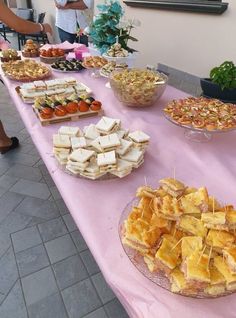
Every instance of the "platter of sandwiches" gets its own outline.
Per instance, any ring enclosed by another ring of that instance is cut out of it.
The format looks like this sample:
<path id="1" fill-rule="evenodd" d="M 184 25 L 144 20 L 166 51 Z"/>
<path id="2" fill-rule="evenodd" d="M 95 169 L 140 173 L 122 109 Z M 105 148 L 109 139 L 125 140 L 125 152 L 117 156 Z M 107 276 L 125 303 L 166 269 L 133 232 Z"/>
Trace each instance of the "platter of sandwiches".
<path id="1" fill-rule="evenodd" d="M 236 128 L 236 105 L 228 103 L 226 104 L 219 100 L 215 99 L 211 99 L 203 97 L 189 97 L 184 99 L 176 100 L 171 101 L 164 109 L 165 117 L 173 123 L 177 125 L 182 127 L 199 131 L 212 132 L 217 132 L 228 131 Z"/>
<path id="2" fill-rule="evenodd" d="M 197 298 L 213 298 L 227 295 L 236 292 L 236 211 L 232 205 L 221 205 L 215 197 L 209 195 L 206 187 L 196 188 L 190 187 L 173 178 L 167 178 L 159 181 L 159 188 L 154 189 L 146 185 L 138 188 L 135 199 L 127 205 L 120 219 L 119 232 L 122 244 L 126 253 L 134 265 L 148 278 L 160 286 L 174 293 Z"/>
<path id="3" fill-rule="evenodd" d="M 6 76 L 11 79 L 16 81 L 27 82 L 35 81 L 45 79 L 51 76 L 51 70 L 43 64 L 30 59 L 26 59 L 24 60 L 10 61 L 2 64 L 2 68 Z"/>
<path id="4" fill-rule="evenodd" d="M 37 98 L 49 98 L 55 96 L 62 96 L 67 97 L 74 93 L 83 94 L 91 94 L 91 89 L 84 84 L 78 81 L 73 77 L 63 77 L 65 78 L 42 81 L 44 80 L 37 81 L 33 81 L 29 83 L 25 83 L 20 86 L 15 87 L 18 94 L 25 103 L 33 104 Z"/>
<path id="5" fill-rule="evenodd" d="M 130 132 L 122 127 L 120 119 L 115 119 L 103 116 L 96 124 L 91 124 L 82 130 L 78 127 L 61 126 L 57 134 L 53 134 L 53 154 L 60 165 L 64 168 L 66 172 L 75 176 L 86 178 L 93 180 L 99 179 L 122 178 L 130 174 L 135 169 L 144 163 L 144 154 L 150 138 L 148 135 L 141 131 Z"/>

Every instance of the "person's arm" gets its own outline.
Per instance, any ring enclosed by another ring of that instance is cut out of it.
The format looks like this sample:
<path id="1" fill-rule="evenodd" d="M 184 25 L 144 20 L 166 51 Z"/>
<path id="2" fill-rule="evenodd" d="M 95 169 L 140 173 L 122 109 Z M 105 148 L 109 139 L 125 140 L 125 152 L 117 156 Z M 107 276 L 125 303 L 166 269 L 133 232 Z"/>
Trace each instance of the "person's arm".
<path id="1" fill-rule="evenodd" d="M 31 33 L 37 33 L 41 31 L 52 34 L 52 29 L 50 25 L 48 24 L 41 24 L 32 22 L 21 18 L 16 15 L 4 4 L 3 0 L 0 0 L 0 18 L 1 22 L 2 22 L 11 28 L 20 33 L 26 33 L 24 34 Z M 42 28 L 43 25 L 43 30 Z"/>

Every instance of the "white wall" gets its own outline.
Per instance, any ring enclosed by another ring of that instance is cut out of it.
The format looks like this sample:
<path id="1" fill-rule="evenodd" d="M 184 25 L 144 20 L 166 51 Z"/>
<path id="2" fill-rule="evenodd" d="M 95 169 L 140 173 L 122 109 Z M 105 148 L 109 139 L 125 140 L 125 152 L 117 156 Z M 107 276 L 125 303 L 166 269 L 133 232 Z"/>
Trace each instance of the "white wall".
<path id="1" fill-rule="evenodd" d="M 140 53 L 137 63 L 141 66 L 148 64 L 156 64 L 159 62 L 190 73 L 203 77 L 208 75 L 209 71 L 212 67 L 221 63 L 225 60 L 232 60 L 236 63 L 236 0 L 227 0 L 229 3 L 229 9 L 222 15 L 216 15 L 192 13 L 187 13 L 175 11 L 168 11 L 153 9 L 134 8 L 124 5 L 127 19 L 135 17 L 141 21 L 142 25 L 131 33 L 139 39 L 139 41 L 131 43 Z M 34 6 L 39 12 L 47 10 L 47 18 L 51 24 L 55 24 L 55 14 L 54 1 L 42 0 L 32 0 Z M 104 2 L 101 0 L 95 0 L 95 6 L 99 3 Z"/>
<path id="2" fill-rule="evenodd" d="M 143 66 L 147 64 L 155 64 L 159 62 L 190 73 L 200 76 L 207 76 L 209 71 L 212 67 L 221 63 L 225 60 L 232 60 L 236 63 L 236 0 L 228 0 L 229 6 L 228 10 L 222 15 L 217 15 L 190 13 L 152 9 L 135 8 L 124 5 L 126 15 L 129 19 L 135 17 L 141 21 L 142 25 L 132 33 L 139 39 L 139 42 L 132 44 L 140 53 L 138 63 Z M 102 2 L 101 0 L 95 0 L 95 5 Z"/>

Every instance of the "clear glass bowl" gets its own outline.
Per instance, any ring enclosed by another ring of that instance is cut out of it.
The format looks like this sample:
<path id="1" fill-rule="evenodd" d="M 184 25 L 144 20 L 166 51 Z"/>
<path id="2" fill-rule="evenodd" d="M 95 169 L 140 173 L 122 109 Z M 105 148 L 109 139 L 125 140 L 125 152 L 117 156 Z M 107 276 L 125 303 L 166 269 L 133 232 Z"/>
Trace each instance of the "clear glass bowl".
<path id="1" fill-rule="evenodd" d="M 168 78 L 165 74 L 150 70 L 133 68 L 135 69 L 127 68 L 129 69 L 117 70 L 113 71 L 110 75 L 110 85 L 115 95 L 124 105 L 132 107 L 145 107 L 153 105 L 163 94 L 167 86 Z"/>

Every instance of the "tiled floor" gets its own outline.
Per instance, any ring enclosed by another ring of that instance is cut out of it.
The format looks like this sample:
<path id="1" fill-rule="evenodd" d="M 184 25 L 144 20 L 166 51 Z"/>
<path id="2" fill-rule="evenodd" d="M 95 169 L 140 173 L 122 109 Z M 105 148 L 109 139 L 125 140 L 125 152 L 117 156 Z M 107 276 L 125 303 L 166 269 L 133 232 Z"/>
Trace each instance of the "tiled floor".
<path id="1" fill-rule="evenodd" d="M 11 102 L 4 86 L 0 82 L 0 118 L 3 122 L 7 132 L 11 136 L 15 135 L 20 139 L 21 147 L 10 153 L 0 156 L 0 318 L 123 318 L 128 317 L 124 309 L 106 283 L 84 240 L 79 232 L 37 151 L 16 110 Z"/>

